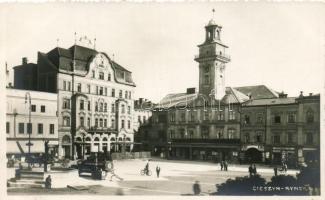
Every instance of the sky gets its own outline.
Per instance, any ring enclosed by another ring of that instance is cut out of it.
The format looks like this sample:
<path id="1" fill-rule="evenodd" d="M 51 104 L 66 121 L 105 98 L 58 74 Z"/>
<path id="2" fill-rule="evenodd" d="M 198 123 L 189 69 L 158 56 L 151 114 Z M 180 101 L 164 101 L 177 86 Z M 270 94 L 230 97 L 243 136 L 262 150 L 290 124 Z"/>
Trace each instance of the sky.
<path id="1" fill-rule="evenodd" d="M 290 96 L 297 96 L 303 90 L 305 94 L 322 92 L 324 87 L 325 6 L 320 3 L 272 3 L 268 2 L 260 3 L 252 2 L 248 3 L 222 2 L 206 3 L 190 3 L 61 3 L 15 4 L 0 4 L 1 20 L 0 41 L 4 48 L 4 57 L 10 67 L 20 65 L 22 57 L 27 57 L 30 62 L 37 63 L 37 51 L 47 52 L 56 47 L 58 38 L 60 47 L 68 48 L 74 44 L 74 32 L 78 37 L 85 36 L 96 39 L 96 50 L 105 52 L 110 56 L 114 55 L 114 60 L 132 72 L 133 80 L 137 84 L 135 98 L 143 97 L 157 102 L 170 93 L 185 92 L 188 87 L 198 87 L 198 63 L 194 61 L 194 57 L 198 52 L 198 45 L 204 41 L 205 35 L 204 27 L 213 16 L 211 9 L 216 9 L 214 16 L 216 23 L 222 26 L 221 39 L 230 48 L 226 51 L 231 57 L 231 62 L 226 65 L 226 85 L 234 87 L 242 86 L 259 85 L 263 84 L 279 92 L 284 91 Z"/>

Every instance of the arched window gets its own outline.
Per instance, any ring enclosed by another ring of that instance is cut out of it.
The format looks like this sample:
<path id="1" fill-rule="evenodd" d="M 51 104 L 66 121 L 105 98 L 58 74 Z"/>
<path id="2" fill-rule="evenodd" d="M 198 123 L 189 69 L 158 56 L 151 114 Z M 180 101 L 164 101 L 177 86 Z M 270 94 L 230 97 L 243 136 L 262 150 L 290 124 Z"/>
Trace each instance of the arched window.
<path id="1" fill-rule="evenodd" d="M 314 121 L 314 114 L 312 110 L 308 110 L 310 111 L 307 111 L 306 115 L 306 119 L 307 123 L 313 123 Z"/>

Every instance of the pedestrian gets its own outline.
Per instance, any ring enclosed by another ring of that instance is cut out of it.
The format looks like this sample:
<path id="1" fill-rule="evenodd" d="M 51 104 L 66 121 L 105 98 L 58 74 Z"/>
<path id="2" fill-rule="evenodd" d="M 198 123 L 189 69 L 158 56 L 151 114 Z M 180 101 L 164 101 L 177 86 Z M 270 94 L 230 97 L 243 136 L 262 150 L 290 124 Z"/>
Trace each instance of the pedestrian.
<path id="1" fill-rule="evenodd" d="M 257 173 L 256 165 L 254 163 L 252 170 L 253 168 L 253 171 L 254 177 Z"/>
<path id="2" fill-rule="evenodd" d="M 250 177 L 251 177 L 253 173 L 253 169 L 252 164 L 250 164 L 249 168 L 248 172 L 249 170 L 249 173 Z"/>
<path id="3" fill-rule="evenodd" d="M 277 167 L 275 165 L 274 170 L 274 175 L 277 176 Z"/>
<path id="4" fill-rule="evenodd" d="M 161 170 L 159 166 L 157 165 L 156 169 L 157 177 L 158 178 L 159 178 L 160 170 Z"/>
<path id="5" fill-rule="evenodd" d="M 223 170 L 224 166 L 224 164 L 222 160 L 220 163 L 221 168 L 221 172 Z"/>
<path id="6" fill-rule="evenodd" d="M 228 171 L 228 165 L 227 161 L 224 161 L 224 170 L 227 171 Z"/>
<path id="7" fill-rule="evenodd" d="M 52 183 L 51 177 L 49 174 L 45 181 L 45 188 L 50 189 L 51 189 L 51 181 Z"/>
<path id="8" fill-rule="evenodd" d="M 195 183 L 193 185 L 193 189 L 194 195 L 199 195 L 201 191 L 199 181 L 195 181 Z"/>
<path id="9" fill-rule="evenodd" d="M 284 163 L 284 168 L 285 174 L 287 171 L 287 165 L 288 164 Z"/>

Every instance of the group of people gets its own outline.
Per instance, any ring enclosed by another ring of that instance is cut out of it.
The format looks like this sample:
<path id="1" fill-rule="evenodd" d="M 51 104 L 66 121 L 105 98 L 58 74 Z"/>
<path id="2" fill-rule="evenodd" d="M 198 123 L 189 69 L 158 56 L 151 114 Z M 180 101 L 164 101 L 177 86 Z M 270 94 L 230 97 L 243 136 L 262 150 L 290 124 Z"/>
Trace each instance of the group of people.
<path id="1" fill-rule="evenodd" d="M 278 172 L 278 171 L 286 173 L 287 172 L 287 168 L 288 168 L 286 163 L 283 161 L 282 160 L 281 167 L 279 170 L 276 165 L 274 168 L 274 175 L 277 176 Z"/>
<path id="2" fill-rule="evenodd" d="M 256 165 L 255 164 L 251 164 L 249 167 L 249 171 L 248 169 L 250 177 L 254 175 L 254 177 L 257 173 Z"/>
<path id="3" fill-rule="evenodd" d="M 220 162 L 221 170 L 221 171 L 224 170 L 224 171 L 228 171 L 228 162 L 226 161 L 222 161 Z"/>

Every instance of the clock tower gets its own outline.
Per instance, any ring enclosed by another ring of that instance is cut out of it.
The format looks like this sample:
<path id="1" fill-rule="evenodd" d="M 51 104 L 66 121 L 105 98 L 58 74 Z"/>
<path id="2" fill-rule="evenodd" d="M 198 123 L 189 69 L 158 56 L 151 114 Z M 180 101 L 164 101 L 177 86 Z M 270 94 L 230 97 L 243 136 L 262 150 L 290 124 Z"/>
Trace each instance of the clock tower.
<path id="1" fill-rule="evenodd" d="M 198 45 L 199 49 L 199 54 L 195 57 L 195 61 L 199 62 L 199 94 L 203 95 L 210 99 L 211 97 L 217 100 L 222 99 L 225 94 L 225 71 L 226 63 L 230 62 L 230 57 L 226 53 L 227 46 L 221 42 L 221 31 L 222 27 L 216 24 L 212 18 L 205 27 L 206 34 L 204 43 Z"/>

